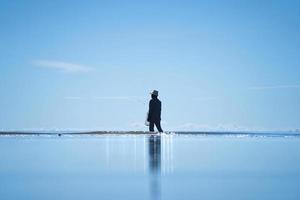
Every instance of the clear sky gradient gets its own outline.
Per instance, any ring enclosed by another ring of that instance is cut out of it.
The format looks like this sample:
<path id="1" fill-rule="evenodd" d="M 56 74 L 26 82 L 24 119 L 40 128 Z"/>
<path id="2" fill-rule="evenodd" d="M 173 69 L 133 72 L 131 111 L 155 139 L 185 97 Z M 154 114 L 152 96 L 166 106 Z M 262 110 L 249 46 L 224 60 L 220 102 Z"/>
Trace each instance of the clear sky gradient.
<path id="1" fill-rule="evenodd" d="M 260 0 L 220 1 L 154 1 L 29 1 L 0 0 L 0 130 L 47 129 L 122 130 L 147 130 L 144 124 L 151 89 L 159 90 L 163 108 L 162 118 L 164 130 L 292 130 L 300 128 L 300 1 L 282 0 L 264 1 Z"/>

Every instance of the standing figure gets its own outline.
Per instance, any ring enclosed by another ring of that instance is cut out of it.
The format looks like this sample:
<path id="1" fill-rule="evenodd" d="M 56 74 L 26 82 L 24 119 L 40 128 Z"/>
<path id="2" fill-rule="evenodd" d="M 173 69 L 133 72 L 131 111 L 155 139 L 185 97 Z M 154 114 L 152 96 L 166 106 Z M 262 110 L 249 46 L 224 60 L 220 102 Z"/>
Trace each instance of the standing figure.
<path id="1" fill-rule="evenodd" d="M 150 132 L 154 132 L 154 124 L 159 132 L 163 132 L 160 122 L 161 122 L 161 102 L 158 98 L 158 91 L 156 90 L 152 90 L 154 91 L 150 93 L 151 95 L 151 99 L 149 103 L 149 109 L 148 114 L 147 121 L 149 121 L 149 130 Z"/>

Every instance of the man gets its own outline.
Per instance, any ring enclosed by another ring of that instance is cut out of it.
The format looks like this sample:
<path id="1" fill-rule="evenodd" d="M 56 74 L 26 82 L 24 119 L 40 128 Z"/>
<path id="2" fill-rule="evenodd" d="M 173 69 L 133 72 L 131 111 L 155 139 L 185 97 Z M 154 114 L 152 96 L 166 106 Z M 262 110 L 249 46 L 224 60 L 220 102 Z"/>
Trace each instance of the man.
<path id="1" fill-rule="evenodd" d="M 150 124 L 149 125 L 149 130 L 150 132 L 154 132 L 154 124 L 159 132 L 163 132 L 163 131 L 160 124 L 161 118 L 161 102 L 158 98 L 158 91 L 156 90 L 152 90 L 154 91 L 150 93 L 152 98 L 149 103 L 149 108 L 147 120 Z"/>

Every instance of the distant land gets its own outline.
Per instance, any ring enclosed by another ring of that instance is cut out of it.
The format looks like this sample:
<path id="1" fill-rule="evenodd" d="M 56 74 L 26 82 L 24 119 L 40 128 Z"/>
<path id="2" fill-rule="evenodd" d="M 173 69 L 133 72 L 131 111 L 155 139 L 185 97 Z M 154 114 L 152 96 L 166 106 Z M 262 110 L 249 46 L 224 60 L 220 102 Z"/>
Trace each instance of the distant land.
<path id="1" fill-rule="evenodd" d="M 67 135 L 148 135 L 153 134 L 158 135 L 160 134 L 156 132 L 140 131 L 0 131 L 0 136 L 2 135 L 3 136 L 7 135 L 7 136 L 30 135 L 37 136 L 42 135 L 40 136 L 47 135 L 56 135 L 60 136 Z M 204 135 L 202 136 L 208 135 L 241 136 L 269 136 L 273 137 L 282 136 L 295 136 L 300 137 L 300 130 L 295 130 L 291 131 L 259 131 L 255 132 L 245 131 L 169 131 L 162 133 L 164 134 L 181 135 Z"/>

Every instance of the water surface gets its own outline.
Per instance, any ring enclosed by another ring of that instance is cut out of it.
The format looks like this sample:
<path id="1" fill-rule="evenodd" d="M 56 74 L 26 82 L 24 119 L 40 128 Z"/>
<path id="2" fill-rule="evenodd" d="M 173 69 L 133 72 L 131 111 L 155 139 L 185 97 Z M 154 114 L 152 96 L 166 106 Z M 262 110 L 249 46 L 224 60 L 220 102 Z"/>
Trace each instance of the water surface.
<path id="1" fill-rule="evenodd" d="M 0 136 L 0 199 L 121 199 L 233 199 L 300 199 L 299 187 L 300 183 L 300 139 L 299 135 L 279 133 L 269 134 L 240 134 L 236 133 L 192 134 L 187 133 L 154 135 L 144 134 L 113 134 L 64 134 L 60 136 L 56 134 L 28 134 L 4 135 Z"/>

